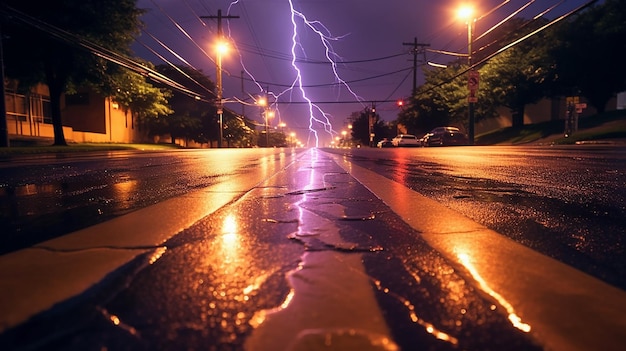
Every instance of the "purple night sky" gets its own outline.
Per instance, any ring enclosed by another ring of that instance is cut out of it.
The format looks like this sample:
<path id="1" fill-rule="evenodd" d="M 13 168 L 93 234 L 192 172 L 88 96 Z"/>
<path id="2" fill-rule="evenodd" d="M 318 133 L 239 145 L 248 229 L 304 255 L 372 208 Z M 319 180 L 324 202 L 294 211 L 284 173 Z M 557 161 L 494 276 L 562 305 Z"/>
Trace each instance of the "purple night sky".
<path id="1" fill-rule="evenodd" d="M 325 49 L 318 36 L 297 17 L 298 37 L 297 58 L 309 62 L 299 63 L 307 96 L 314 102 L 337 102 L 318 105 L 327 113 L 335 131 L 341 134 L 351 113 L 371 105 L 371 101 L 394 100 L 409 96 L 412 88 L 412 47 L 403 45 L 417 38 L 418 42 L 430 44 L 431 49 L 467 53 L 467 28 L 465 22 L 456 18 L 456 9 L 465 3 L 472 3 L 479 17 L 502 4 L 503 0 L 465 2 L 456 0 L 430 1 L 389 0 L 385 1 L 350 0 L 243 0 L 233 2 L 210 0 L 138 0 L 138 6 L 148 11 L 142 18 L 146 25 L 145 32 L 134 47 L 136 54 L 156 64 L 165 63 L 148 51 L 143 44 L 160 53 L 174 64 L 184 64 L 154 40 L 156 38 L 194 67 L 215 80 L 216 69 L 213 45 L 217 35 L 217 20 L 199 18 L 216 14 L 219 8 L 223 13 L 241 17 L 223 22 L 224 35 L 237 47 L 223 57 L 223 74 L 224 98 L 230 101 L 236 97 L 242 99 L 250 95 L 257 96 L 266 88 L 277 95 L 285 91 L 297 79 L 291 60 L 293 26 L 291 20 L 290 4 L 310 21 L 320 21 L 334 38 L 330 40 L 337 64 L 336 68 L 340 79 L 347 82 L 356 97 L 334 77 L 332 67 L 325 58 Z M 308 104 L 288 104 L 288 101 L 304 102 L 299 89 L 283 94 L 279 100 L 277 116 L 270 123 L 276 126 L 280 120 L 303 141 L 307 141 L 309 120 Z M 558 4 L 546 17 L 552 19 L 583 5 L 588 0 L 536 0 L 518 15 L 529 19 Z M 526 4 L 526 0 L 509 0 L 500 8 L 477 22 L 475 33 L 479 35 Z M 386 122 L 394 120 L 398 112 L 394 102 L 377 103 L 377 111 Z M 427 52 L 427 61 L 446 64 L 453 57 Z M 245 111 L 250 118 L 262 123 L 260 108 L 246 106 Z M 319 146 L 327 145 L 331 137 L 317 124 L 321 140 Z M 241 114 L 241 104 L 227 102 L 226 107 Z M 245 72 L 242 92 L 241 65 L 258 81 L 258 86 Z M 176 25 L 188 33 L 188 38 Z"/>

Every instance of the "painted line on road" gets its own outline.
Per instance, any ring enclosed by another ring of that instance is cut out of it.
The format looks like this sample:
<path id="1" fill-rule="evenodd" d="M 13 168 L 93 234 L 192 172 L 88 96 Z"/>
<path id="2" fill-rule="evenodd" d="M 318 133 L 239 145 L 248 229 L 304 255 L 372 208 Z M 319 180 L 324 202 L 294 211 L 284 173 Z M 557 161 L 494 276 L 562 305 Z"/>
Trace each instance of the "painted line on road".
<path id="1" fill-rule="evenodd" d="M 167 200 L 96 225 L 39 244 L 29 248 L 13 252 L 0 256 L 0 333 L 26 321 L 31 317 L 85 291 L 104 279 L 107 275 L 131 261 L 140 255 L 161 250 L 161 245 L 170 238 L 249 191 L 273 174 L 274 169 L 266 167 L 267 172 L 255 172 L 234 176 L 225 177 L 218 183 L 200 190 Z"/>
<path id="2" fill-rule="evenodd" d="M 329 154 L 337 163 L 387 205 L 408 224 L 419 232 L 429 245 L 459 266 L 463 266 L 469 277 L 476 282 L 477 287 L 493 297 L 506 310 L 513 325 L 517 323 L 522 331 L 527 324 L 532 336 L 549 350 L 623 350 L 623 336 L 626 329 L 626 292 L 560 262 L 521 245 L 422 195 L 401 184 L 352 163 L 347 159 L 338 155 Z"/>
<path id="3" fill-rule="evenodd" d="M 352 252 L 345 252 L 328 249 L 319 251 L 304 251 L 299 265 L 286 276 L 292 289 L 283 303 L 274 309 L 257 311 L 249 323 L 255 328 L 245 344 L 246 350 L 360 350 L 394 351 L 399 349 L 394 342 L 372 288 L 372 283 L 363 263 L 363 255 Z M 355 244 L 345 241 L 340 234 L 340 229 L 332 218 L 341 218 L 346 209 L 339 205 L 316 206 L 317 195 L 302 191 L 291 196 L 292 206 L 298 215 L 298 227 L 294 238 L 304 242 L 312 238 L 331 247 L 349 247 Z M 337 170 L 335 162 L 320 154 L 318 149 L 311 149 L 295 163 L 272 179 L 266 186 L 275 186 L 287 184 L 294 190 L 331 189 L 324 176 Z M 315 211 L 308 209 L 315 206 Z"/>

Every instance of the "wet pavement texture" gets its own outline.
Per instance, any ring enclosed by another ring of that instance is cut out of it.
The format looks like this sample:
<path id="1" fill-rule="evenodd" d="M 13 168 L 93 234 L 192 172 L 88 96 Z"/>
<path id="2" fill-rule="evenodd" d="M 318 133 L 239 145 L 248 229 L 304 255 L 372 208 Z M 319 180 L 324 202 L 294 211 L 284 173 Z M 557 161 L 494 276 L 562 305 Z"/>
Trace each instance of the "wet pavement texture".
<path id="1" fill-rule="evenodd" d="M 20 157 L 0 165 L 0 227 L 4 228 L 0 240 L 0 254 L 31 246 L 42 241 L 109 220 L 137 209 L 211 185 L 233 175 L 245 173 L 260 166 L 262 157 L 280 157 L 275 150 L 264 151 L 218 150 L 180 150 L 176 152 L 126 152 L 92 153 L 34 157 Z"/>
<path id="2" fill-rule="evenodd" d="M 403 184 L 421 194 L 433 199 L 487 227 L 531 248 L 590 274 L 622 289 L 626 289 L 626 236 L 626 150 L 622 147 L 575 146 L 558 148 L 514 147 L 476 147 L 364 150 L 331 150 L 348 157 L 350 161 Z"/>
<path id="3" fill-rule="evenodd" d="M 239 199 L 193 225 L 154 250 L 120 269 L 89 291 L 33 318 L 29 322 L 0 335 L 0 343 L 9 349 L 60 350 L 166 350 L 176 349 L 235 350 L 318 349 L 329 344 L 341 349 L 382 350 L 459 350 L 528 350 L 539 349 L 528 335 L 512 326 L 501 306 L 476 289 L 461 268 L 453 266 L 424 242 L 416 232 L 329 158 L 311 151 L 301 160 L 252 190 Z M 380 307 L 373 309 L 371 301 Z"/>

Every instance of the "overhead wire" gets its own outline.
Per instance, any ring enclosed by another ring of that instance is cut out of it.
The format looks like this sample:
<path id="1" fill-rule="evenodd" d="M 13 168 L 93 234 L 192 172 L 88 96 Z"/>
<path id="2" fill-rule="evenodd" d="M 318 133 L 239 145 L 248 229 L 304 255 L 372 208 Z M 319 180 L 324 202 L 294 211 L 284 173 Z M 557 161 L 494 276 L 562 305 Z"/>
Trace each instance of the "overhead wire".
<path id="1" fill-rule="evenodd" d="M 180 92 L 196 98 L 202 98 L 203 95 L 194 91 L 133 59 L 122 55 L 76 35 L 24 13 L 7 5 L 1 4 L 0 10 L 9 20 L 27 25 L 40 31 L 44 34 L 71 45 L 84 49 L 97 56 L 110 62 L 117 64 L 134 72 L 140 74 Z"/>
<path id="2" fill-rule="evenodd" d="M 409 70 L 402 80 L 398 83 L 395 89 L 389 94 L 385 100 L 389 100 L 401 87 L 411 74 L 413 70 Z"/>
<path id="3" fill-rule="evenodd" d="M 47 32 L 56 38 L 72 44 L 77 44 L 100 57 L 125 67 L 193 97 L 199 97 L 203 95 L 196 92 L 129 58 L 123 56 L 111 51 L 59 29 L 21 13 L 11 13 L 26 24 Z M 533 35 L 562 19 L 585 8 L 598 0 L 593 0 L 567 14 L 562 16 L 528 35 L 506 46 L 472 66 L 473 67 L 487 60 Z M 342 64 L 352 64 L 374 62 L 394 58 L 405 54 L 397 54 L 377 58 L 339 62 Z M 171 22 L 208 57 L 214 62 L 214 61 L 173 18 L 167 14 L 161 9 Z M 374 79 L 399 73 L 413 68 L 399 70 L 392 72 L 347 82 L 352 83 Z M 328 64 L 327 62 L 304 59 L 299 63 L 312 64 Z M 312 88 L 328 86 L 336 86 L 338 83 L 331 83 L 306 86 L 306 88 Z M 179 55 L 169 48 L 168 51 L 186 64 L 193 68 L 190 64 Z M 537 19 L 558 5 L 556 4 L 536 17 Z M 290 86 L 267 82 L 262 83 L 280 86 Z M 208 88 L 202 87 L 207 91 L 213 94 Z M 463 75 L 466 71 L 457 74 L 457 76 Z M 8 7 L 4 6 L 2 11 L 6 11 Z M 277 59 L 281 59 L 279 55 L 275 55 Z M 155 40 L 155 36 L 150 35 Z M 398 89 L 397 87 L 391 95 Z"/>
<path id="4" fill-rule="evenodd" d="M 206 87 L 195 79 L 185 72 L 179 67 L 168 60 L 163 56 L 139 40 L 135 40 L 142 45 L 147 49 L 153 54 L 165 62 L 171 67 L 185 77 L 207 92 L 211 95 L 217 97 L 214 91 Z"/>
<path id="5" fill-rule="evenodd" d="M 562 0 L 556 4 L 551 6 L 539 14 L 533 17 L 532 21 L 526 21 L 516 28 L 499 38 L 489 43 L 482 46 L 478 49 L 471 54 L 483 51 L 492 46 L 500 42 L 504 39 L 510 34 L 514 32 L 518 32 L 551 11 L 558 6 L 563 3 L 564 0 Z M 491 14 L 509 2 L 511 0 L 506 0 L 489 11 L 484 15 L 478 18 L 483 19 L 489 14 Z M 449 52 L 445 52 L 446 55 L 450 55 L 460 57 L 468 57 L 468 54 L 457 53 Z M 441 84 L 441 85 L 448 83 L 457 77 L 454 77 Z M 499 26 L 505 22 L 503 20 L 494 26 L 494 27 Z M 524 5 L 521 7 L 525 9 L 528 5 L 528 3 Z M 521 11 L 517 10 L 513 13 L 518 13 Z M 493 26 L 492 28 L 487 31 L 490 32 L 493 30 Z M 479 37 L 482 38 L 486 36 L 484 34 Z M 509 16 L 508 19 L 512 18 L 512 16 Z M 534 0 L 529 1 L 531 2 L 531 4 Z M 442 49 L 440 52 L 444 52 Z M 433 87 L 432 89 L 437 88 Z"/>
<path id="6" fill-rule="evenodd" d="M 498 50 L 459 72 L 453 76 L 447 79 L 443 82 L 420 93 L 422 95 L 450 82 L 477 67 L 507 50 L 525 41 L 535 35 L 552 26 L 589 7 L 599 0 L 592 0 L 565 14 L 560 16 L 537 29 L 518 39 L 504 46 Z"/>
<path id="7" fill-rule="evenodd" d="M 270 58 L 280 60 L 291 61 L 292 57 L 288 54 L 276 51 L 267 50 L 261 46 L 257 36 L 251 25 L 247 10 L 243 1 L 237 1 L 237 3 L 243 11 L 244 18 L 255 43 L 254 45 L 238 43 L 234 43 L 238 51 L 254 54 L 261 56 L 266 67 L 271 76 L 271 67 L 265 59 Z M 405 55 L 407 53 L 400 53 L 382 57 L 359 60 L 337 62 L 343 69 L 352 70 L 358 70 L 360 69 L 352 66 L 354 64 L 375 62 L 394 58 Z M 201 48 L 177 21 L 166 13 L 163 8 L 157 5 L 154 0 L 150 1 L 156 6 L 187 40 L 190 40 L 197 47 L 214 63 L 214 59 Z M 323 65 L 331 65 L 329 61 L 314 60 L 307 58 L 297 58 L 296 63 L 304 64 Z M 366 81 L 395 74 L 398 72 L 390 72 L 350 82 Z M 206 24 L 202 19 L 193 9 L 191 5 L 185 0 L 185 3 L 194 16 L 206 28 Z M 291 84 L 283 84 L 264 81 L 259 83 L 268 86 L 291 87 Z M 157 39 L 157 43 L 181 60 L 180 55 L 175 54 L 161 41 Z M 323 84 L 312 86 L 303 86 L 306 88 L 330 86 L 337 86 L 336 82 Z M 223 70 L 227 76 L 235 78 L 243 78 L 232 75 L 228 70 Z M 180 61 L 193 68 L 185 59 Z M 172 64 L 166 60 L 161 56 L 160 58 L 170 65 Z M 154 53 L 154 48 L 149 50 Z"/>
<path id="8" fill-rule="evenodd" d="M 520 7 L 520 8 L 513 12 L 498 23 L 493 26 L 473 40 L 477 41 L 481 39 L 493 31 L 512 18 L 518 14 L 529 6 L 536 1 L 534 0 L 530 0 L 524 5 Z"/>
<path id="9" fill-rule="evenodd" d="M 150 1 L 159 9 L 162 14 L 168 18 L 173 25 L 178 29 L 180 33 L 195 45 L 195 47 L 199 49 L 209 60 L 215 64 L 215 59 L 212 58 L 210 54 L 206 52 L 202 46 L 198 44 L 184 28 L 175 20 L 160 6 L 153 0 Z"/>
<path id="10" fill-rule="evenodd" d="M 275 79 L 274 74 L 275 74 L 273 70 L 266 60 L 265 52 L 266 50 L 260 43 L 260 41 L 255 30 L 253 30 L 249 15 L 246 7 L 244 2 L 238 2 L 243 12 L 243 17 L 246 24 L 254 42 L 256 50 L 257 48 L 261 55 L 263 65 L 270 75 L 272 77 Z M 240 56 L 241 65 L 245 67 L 243 61 L 243 57 Z M 239 47 L 242 45 L 238 42 L 237 46 Z"/>
<path id="11" fill-rule="evenodd" d="M 519 33 L 525 28 L 531 25 L 541 19 L 544 15 L 548 13 L 557 7 L 565 1 L 561 0 L 561 1 L 555 4 L 543 11 L 536 15 L 530 20 L 526 21 L 516 28 L 511 30 L 507 33 L 499 38 L 496 39 L 480 47 L 476 52 L 480 52 L 485 50 L 494 45 L 499 43 L 510 35 L 514 33 Z"/>

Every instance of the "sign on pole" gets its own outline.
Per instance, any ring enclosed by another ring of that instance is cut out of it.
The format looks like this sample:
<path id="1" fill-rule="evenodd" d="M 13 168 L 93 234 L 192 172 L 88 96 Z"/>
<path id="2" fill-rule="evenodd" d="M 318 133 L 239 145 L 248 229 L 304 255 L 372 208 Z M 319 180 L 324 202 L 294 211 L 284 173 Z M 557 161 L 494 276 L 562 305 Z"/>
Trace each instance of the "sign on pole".
<path id="1" fill-rule="evenodd" d="M 468 101 L 473 103 L 477 102 L 477 94 L 479 87 L 480 76 L 478 71 L 471 70 L 473 71 L 469 71 L 468 78 L 468 82 L 469 96 Z"/>

